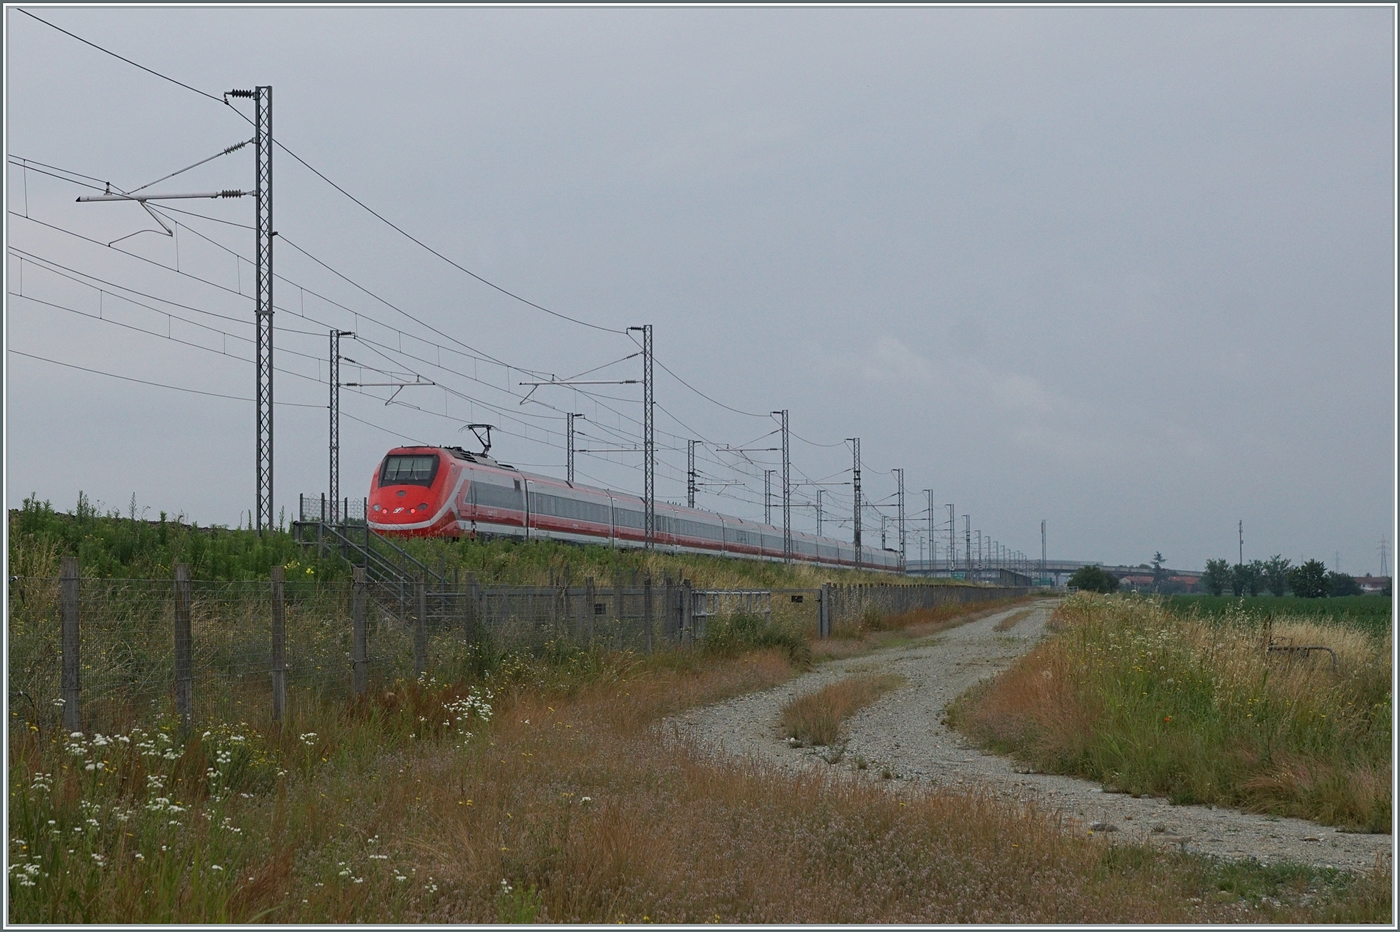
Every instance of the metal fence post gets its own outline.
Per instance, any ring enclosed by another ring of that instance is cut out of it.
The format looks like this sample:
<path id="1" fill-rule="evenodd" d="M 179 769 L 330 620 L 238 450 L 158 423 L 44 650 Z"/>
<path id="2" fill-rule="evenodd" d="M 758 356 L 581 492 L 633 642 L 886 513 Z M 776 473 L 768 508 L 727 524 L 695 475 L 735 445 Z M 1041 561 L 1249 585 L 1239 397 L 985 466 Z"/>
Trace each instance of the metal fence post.
<path id="1" fill-rule="evenodd" d="M 69 556 L 62 559 L 60 581 L 60 607 L 62 634 L 62 670 L 61 689 L 64 729 L 70 733 L 82 731 L 82 721 L 80 705 L 80 629 L 79 625 L 80 597 L 79 565 L 76 557 Z"/>
<path id="2" fill-rule="evenodd" d="M 352 606 L 353 640 L 352 667 L 352 688 L 357 695 L 363 695 L 367 689 L 367 644 L 365 567 L 353 567 Z"/>
<path id="3" fill-rule="evenodd" d="M 620 629 L 624 618 L 624 580 L 622 568 L 613 568 L 612 581 L 615 605 L 615 616 L 618 630 Z"/>
<path id="4" fill-rule="evenodd" d="M 274 566 L 270 568 L 272 608 L 271 680 L 272 684 L 272 722 L 282 723 L 286 701 L 285 654 L 285 608 L 284 593 L 285 571 L 283 566 Z"/>
<path id="5" fill-rule="evenodd" d="M 652 579 L 649 572 L 643 578 L 643 602 L 645 637 L 645 650 L 649 653 L 653 652 L 654 648 L 652 591 Z"/>
<path id="6" fill-rule="evenodd" d="M 464 613 L 464 638 L 469 643 L 473 642 L 477 635 L 477 606 L 479 595 L 475 572 L 469 572 L 467 576 L 466 597 L 466 603 Z"/>
<path id="7" fill-rule="evenodd" d="M 692 643 L 693 633 L 693 588 L 689 579 L 683 579 L 681 587 L 681 636 L 682 646 L 688 646 Z"/>
<path id="8" fill-rule="evenodd" d="M 425 579 L 420 576 L 415 582 L 415 600 L 416 606 L 414 626 L 414 665 L 415 677 L 421 677 L 426 673 L 427 659 L 427 588 Z"/>
<path id="9" fill-rule="evenodd" d="M 594 637 L 594 624 L 596 597 L 595 580 L 590 575 L 586 580 L 586 602 L 585 611 L 587 619 L 586 635 L 588 644 L 591 648 Z"/>
<path id="10" fill-rule="evenodd" d="M 822 639 L 830 637 L 830 608 L 831 586 L 829 582 L 824 582 L 821 587 L 819 599 L 818 624 L 818 637 Z"/>
<path id="11" fill-rule="evenodd" d="M 675 644 L 678 629 L 675 590 L 671 576 L 666 574 L 663 581 L 664 588 L 663 593 L 663 627 L 662 632 L 668 644 Z"/>
<path id="12" fill-rule="evenodd" d="M 191 608 L 191 590 L 188 565 L 178 562 L 174 567 L 174 620 L 175 706 L 183 728 L 189 730 L 193 723 Z"/>

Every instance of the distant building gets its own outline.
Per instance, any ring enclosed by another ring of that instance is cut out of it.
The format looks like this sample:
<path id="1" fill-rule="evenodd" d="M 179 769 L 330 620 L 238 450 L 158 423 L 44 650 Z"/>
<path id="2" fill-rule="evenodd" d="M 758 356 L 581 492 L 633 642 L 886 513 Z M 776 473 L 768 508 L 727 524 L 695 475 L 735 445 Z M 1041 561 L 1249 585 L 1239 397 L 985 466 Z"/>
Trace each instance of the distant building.
<path id="1" fill-rule="evenodd" d="M 1368 594 L 1377 594 L 1382 592 L 1391 585 L 1391 577 L 1387 576 L 1373 576 L 1367 575 L 1354 577 L 1362 592 Z"/>

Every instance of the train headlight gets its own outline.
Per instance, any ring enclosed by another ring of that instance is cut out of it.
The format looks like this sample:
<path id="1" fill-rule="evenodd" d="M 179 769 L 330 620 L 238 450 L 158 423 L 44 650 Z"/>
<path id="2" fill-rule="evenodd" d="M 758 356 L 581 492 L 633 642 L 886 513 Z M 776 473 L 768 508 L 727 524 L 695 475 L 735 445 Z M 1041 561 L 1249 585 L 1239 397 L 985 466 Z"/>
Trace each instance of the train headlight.
<path id="1" fill-rule="evenodd" d="M 417 506 L 418 509 L 426 512 L 429 507 L 427 503 L 421 503 Z"/>
<path id="2" fill-rule="evenodd" d="M 372 506 L 372 511 L 378 512 L 382 510 L 381 506 L 377 503 Z"/>

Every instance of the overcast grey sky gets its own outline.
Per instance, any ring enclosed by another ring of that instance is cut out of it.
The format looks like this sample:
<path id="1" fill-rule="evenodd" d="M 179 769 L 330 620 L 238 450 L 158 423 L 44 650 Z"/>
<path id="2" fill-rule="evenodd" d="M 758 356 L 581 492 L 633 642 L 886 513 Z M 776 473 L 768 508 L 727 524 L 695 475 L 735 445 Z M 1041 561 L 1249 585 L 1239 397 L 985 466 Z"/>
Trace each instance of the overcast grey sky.
<path id="1" fill-rule="evenodd" d="M 702 507 L 761 519 L 764 475 L 777 453 L 718 453 L 716 446 L 776 447 L 770 410 L 790 409 L 794 482 L 849 482 L 849 437 L 861 437 L 865 494 L 894 519 L 892 466 L 905 468 L 910 555 L 917 558 L 931 488 L 946 547 L 946 502 L 989 537 L 1038 557 L 1040 520 L 1048 520 L 1050 557 L 1140 563 L 1159 550 L 1181 568 L 1237 554 L 1236 521 L 1245 521 L 1245 558 L 1315 557 L 1354 573 L 1378 570 L 1381 539 L 1393 548 L 1395 505 L 1395 26 L 1391 7 L 1039 9 L 90 9 L 31 7 L 42 18 L 207 93 L 271 84 L 276 138 L 347 191 L 457 263 L 534 302 L 608 329 L 653 323 L 658 360 L 720 407 L 657 368 L 659 498 L 685 501 L 686 439 L 701 439 Z M 81 490 L 106 505 L 235 525 L 255 504 L 250 231 L 181 213 L 175 237 L 150 232 L 156 223 L 134 204 L 74 204 L 83 188 L 42 174 L 35 161 L 133 189 L 251 136 L 232 109 L 104 55 L 9 7 L 6 11 L 6 505 L 33 493 L 69 511 Z M 343 390 L 342 490 L 360 496 L 383 452 L 399 442 L 468 443 L 467 421 L 499 424 L 494 453 L 506 462 L 563 475 L 563 411 L 584 413 L 582 446 L 631 446 L 639 438 L 639 386 L 539 390 L 523 405 L 525 370 L 567 377 L 637 352 L 628 337 L 570 324 L 503 296 L 413 245 L 278 150 L 274 163 L 277 252 L 275 505 L 327 488 L 327 327 L 356 331 L 343 345 L 346 382 L 422 377 L 443 387 Z M 149 189 L 185 192 L 253 186 L 251 146 Z M 639 455 L 581 455 L 579 472 L 600 484 L 641 492 Z M 254 208 L 249 200 L 173 202 L 173 206 L 246 226 Z M 849 537 L 850 486 L 827 485 L 827 532 Z M 811 530 L 816 485 L 795 489 L 794 526 Z M 589 378 L 638 378 L 634 357 Z M 59 363 L 242 400 L 141 385 Z"/>

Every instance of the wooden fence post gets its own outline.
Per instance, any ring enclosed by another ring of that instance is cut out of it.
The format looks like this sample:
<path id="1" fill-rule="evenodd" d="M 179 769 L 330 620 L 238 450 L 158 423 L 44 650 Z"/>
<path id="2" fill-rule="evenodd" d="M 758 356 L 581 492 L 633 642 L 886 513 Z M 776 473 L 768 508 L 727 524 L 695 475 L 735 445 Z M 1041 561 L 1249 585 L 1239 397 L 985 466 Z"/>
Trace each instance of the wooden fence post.
<path id="1" fill-rule="evenodd" d="M 270 570 L 272 606 L 271 651 L 272 711 L 272 722 L 281 724 L 283 718 L 286 700 L 285 629 L 285 606 L 284 593 L 285 571 L 283 566 L 273 566 Z"/>
<path id="2" fill-rule="evenodd" d="M 822 584 L 819 600 L 818 635 L 821 640 L 830 637 L 830 609 L 831 587 L 829 581 Z"/>
<path id="3" fill-rule="evenodd" d="M 427 659 L 427 592 L 426 581 L 421 577 L 415 581 L 415 599 L 416 607 L 414 625 L 414 667 L 415 677 L 421 677 L 426 673 Z"/>
<path id="4" fill-rule="evenodd" d="M 352 608 L 353 639 L 352 658 L 352 690 L 358 695 L 363 695 L 367 689 L 367 662 L 366 587 L 366 567 L 353 567 Z"/>
<path id="5" fill-rule="evenodd" d="M 79 625 L 80 597 L 79 565 L 76 557 L 69 556 L 62 559 L 60 579 L 60 606 L 62 637 L 62 670 L 61 689 L 64 729 L 71 734 L 83 730 L 80 703 L 80 629 Z"/>
<path id="6" fill-rule="evenodd" d="M 193 722 L 191 608 L 191 590 L 188 565 L 178 562 L 174 567 L 174 627 L 175 701 L 176 711 L 185 730 L 191 729 Z"/>

